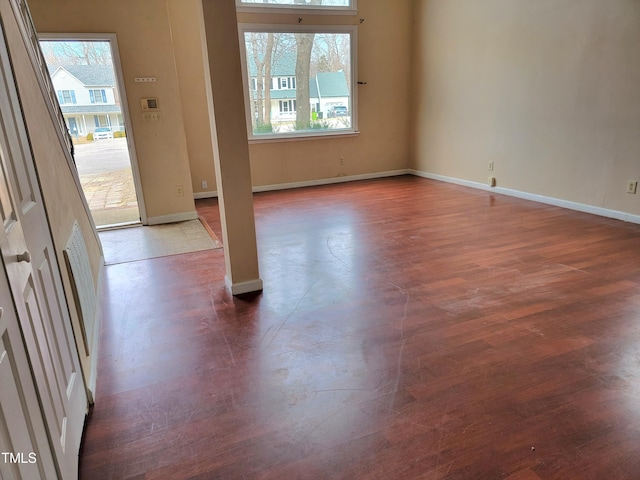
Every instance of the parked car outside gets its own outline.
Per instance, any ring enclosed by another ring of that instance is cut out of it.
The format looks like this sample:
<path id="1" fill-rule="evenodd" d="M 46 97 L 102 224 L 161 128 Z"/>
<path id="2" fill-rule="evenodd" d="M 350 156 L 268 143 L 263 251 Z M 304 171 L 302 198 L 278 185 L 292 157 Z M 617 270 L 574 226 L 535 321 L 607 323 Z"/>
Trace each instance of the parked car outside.
<path id="1" fill-rule="evenodd" d="M 93 133 L 93 139 L 96 140 L 106 139 L 110 139 L 114 138 L 113 135 L 111 128 L 107 127 L 97 127 Z"/>
<path id="2" fill-rule="evenodd" d="M 346 106 L 338 105 L 330 108 L 328 112 L 328 117 L 348 116 L 348 110 Z"/>

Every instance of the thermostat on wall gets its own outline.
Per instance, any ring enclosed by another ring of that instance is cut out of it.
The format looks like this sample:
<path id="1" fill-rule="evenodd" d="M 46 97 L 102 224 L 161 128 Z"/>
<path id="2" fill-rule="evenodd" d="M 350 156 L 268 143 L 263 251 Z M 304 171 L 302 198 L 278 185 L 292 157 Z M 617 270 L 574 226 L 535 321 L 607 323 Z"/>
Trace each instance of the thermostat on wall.
<path id="1" fill-rule="evenodd" d="M 158 102 L 157 98 L 144 98 L 142 99 L 141 100 L 141 107 L 143 111 L 150 110 L 154 110 L 158 109 Z"/>

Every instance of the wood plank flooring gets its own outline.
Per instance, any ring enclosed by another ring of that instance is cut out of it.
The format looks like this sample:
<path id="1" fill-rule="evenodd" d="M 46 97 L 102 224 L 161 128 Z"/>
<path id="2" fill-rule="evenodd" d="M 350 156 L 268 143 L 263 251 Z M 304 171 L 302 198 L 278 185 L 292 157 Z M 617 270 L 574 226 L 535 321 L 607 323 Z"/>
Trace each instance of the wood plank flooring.
<path id="1" fill-rule="evenodd" d="M 129 479 L 640 479 L 640 226 L 410 176 L 255 195 L 255 206 L 261 274 L 266 287 L 261 295 L 233 299 L 224 289 L 224 252 L 217 250 L 109 266 L 105 270 L 97 400 L 89 418 L 81 460 L 81 479 Z M 197 210 L 220 235 L 216 200 L 200 200 Z"/>

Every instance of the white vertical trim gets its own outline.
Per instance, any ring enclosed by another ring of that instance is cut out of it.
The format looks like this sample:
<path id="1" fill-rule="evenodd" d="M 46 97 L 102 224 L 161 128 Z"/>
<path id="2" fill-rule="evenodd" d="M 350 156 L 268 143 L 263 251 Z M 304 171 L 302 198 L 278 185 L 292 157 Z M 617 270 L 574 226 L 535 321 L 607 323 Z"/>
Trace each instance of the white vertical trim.
<path id="1" fill-rule="evenodd" d="M 105 262 L 104 261 L 104 257 L 101 257 L 96 292 L 96 302 L 95 329 L 93 338 L 91 342 L 90 353 L 90 367 L 89 376 L 86 380 L 86 384 L 88 400 L 90 404 L 94 404 L 96 399 L 97 373 L 97 365 L 98 361 L 100 332 L 102 316 L 102 297 L 101 295 Z"/>

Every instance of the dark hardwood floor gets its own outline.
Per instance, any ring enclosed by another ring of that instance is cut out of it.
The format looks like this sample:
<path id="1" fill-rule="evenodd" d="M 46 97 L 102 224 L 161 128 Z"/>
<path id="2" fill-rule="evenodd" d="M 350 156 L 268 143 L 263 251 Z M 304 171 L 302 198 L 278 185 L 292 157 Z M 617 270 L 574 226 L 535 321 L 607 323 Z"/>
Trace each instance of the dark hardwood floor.
<path id="1" fill-rule="evenodd" d="M 102 335 L 100 349 L 97 400 L 89 418 L 81 460 L 82 480 L 120 479 L 640 479 L 640 226 L 410 176 L 255 195 L 255 206 L 261 274 L 266 287 L 261 295 L 233 299 L 225 290 L 222 249 L 105 267 Z M 216 200 L 201 200 L 197 209 L 219 235 L 220 230 Z"/>

